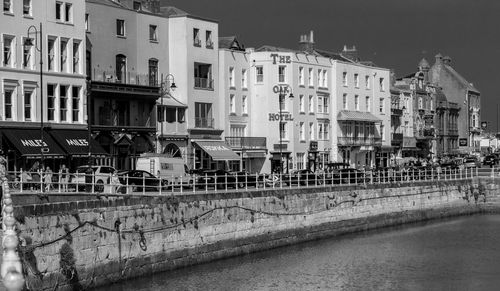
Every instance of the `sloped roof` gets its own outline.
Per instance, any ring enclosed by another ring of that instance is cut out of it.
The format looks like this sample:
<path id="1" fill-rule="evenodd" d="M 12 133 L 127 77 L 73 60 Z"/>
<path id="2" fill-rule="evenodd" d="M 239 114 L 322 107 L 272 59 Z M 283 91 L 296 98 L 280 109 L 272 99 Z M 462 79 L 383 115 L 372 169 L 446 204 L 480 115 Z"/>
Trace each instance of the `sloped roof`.
<path id="1" fill-rule="evenodd" d="M 321 55 L 325 57 L 327 57 L 336 60 L 348 62 L 352 62 L 353 61 L 345 57 L 341 56 L 341 54 L 339 53 L 332 52 L 323 50 L 315 49 L 316 52 Z"/>
<path id="2" fill-rule="evenodd" d="M 444 64 L 443 63 L 443 67 L 452 75 L 461 83 L 470 91 L 476 92 L 476 93 L 480 94 L 480 91 L 478 90 L 469 82 L 454 69 L 450 65 Z"/>
<path id="3" fill-rule="evenodd" d="M 287 52 L 296 53 L 300 53 L 300 51 L 291 49 L 278 47 L 266 45 L 262 46 L 255 50 L 258 52 Z"/>
<path id="4" fill-rule="evenodd" d="M 159 105 L 161 105 L 171 107 L 187 108 L 188 106 L 181 102 L 171 95 L 169 94 L 168 94 L 163 97 L 161 97 L 155 102 Z"/>
<path id="5" fill-rule="evenodd" d="M 230 36 L 226 37 L 219 37 L 219 48 L 222 49 L 240 50 L 243 51 L 245 50 L 243 45 L 237 40 L 236 36 Z"/>
<path id="6" fill-rule="evenodd" d="M 170 6 L 161 6 L 160 9 L 162 15 L 167 17 L 176 16 L 187 16 L 190 15 L 186 12 L 176 7 Z"/>

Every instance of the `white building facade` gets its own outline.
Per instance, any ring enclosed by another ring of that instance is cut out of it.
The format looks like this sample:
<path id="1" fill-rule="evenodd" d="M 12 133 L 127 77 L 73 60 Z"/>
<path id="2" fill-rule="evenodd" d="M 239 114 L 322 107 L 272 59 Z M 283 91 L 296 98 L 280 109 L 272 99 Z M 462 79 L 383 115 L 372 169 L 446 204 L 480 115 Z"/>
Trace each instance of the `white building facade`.
<path id="1" fill-rule="evenodd" d="M 85 2 L 72 0 L 59 1 L 51 0 L 44 1 L 26 0 L 5 0 L 1 5 L 3 13 L 0 19 L 0 41 L 2 48 L 0 59 L 0 91 L 2 95 L 0 102 L 0 122 L 2 129 L 2 149 L 8 153 L 9 170 L 21 167 L 28 168 L 37 160 L 43 157 L 58 157 L 47 164 L 53 168 L 66 161 L 67 153 L 61 149 L 49 134 L 43 130 L 43 142 L 41 127 L 42 115 L 44 129 L 50 127 L 55 134 L 59 130 L 86 130 L 85 89 L 85 21 L 84 16 Z M 20 138 L 33 145 L 30 149 L 23 147 Z M 43 60 L 42 73 L 42 82 L 40 78 L 40 60 Z M 30 38 L 32 45 L 26 42 Z"/>

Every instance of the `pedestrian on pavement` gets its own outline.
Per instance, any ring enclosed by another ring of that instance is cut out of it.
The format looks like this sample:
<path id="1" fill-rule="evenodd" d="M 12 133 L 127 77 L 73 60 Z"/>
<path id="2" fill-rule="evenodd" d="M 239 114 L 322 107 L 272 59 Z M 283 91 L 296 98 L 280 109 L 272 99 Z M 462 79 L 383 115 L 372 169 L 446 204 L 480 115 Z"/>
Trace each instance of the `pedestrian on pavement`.
<path id="1" fill-rule="evenodd" d="M 43 174 L 45 186 L 45 190 L 47 191 L 51 190 L 52 186 L 52 179 L 53 173 L 51 169 L 47 166 L 44 173 Z"/>
<path id="2" fill-rule="evenodd" d="M 69 171 L 69 170 L 64 163 L 63 165 L 62 163 L 59 173 L 60 181 L 62 188 L 61 190 L 64 192 L 68 192 Z"/>

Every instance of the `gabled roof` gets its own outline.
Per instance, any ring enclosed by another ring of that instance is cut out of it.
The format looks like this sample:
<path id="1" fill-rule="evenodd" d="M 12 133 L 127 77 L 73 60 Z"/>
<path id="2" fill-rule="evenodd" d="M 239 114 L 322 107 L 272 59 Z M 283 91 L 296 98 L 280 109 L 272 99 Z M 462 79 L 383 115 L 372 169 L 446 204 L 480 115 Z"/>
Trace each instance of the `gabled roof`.
<path id="1" fill-rule="evenodd" d="M 164 6 L 160 8 L 160 10 L 162 15 L 167 17 L 176 16 L 187 16 L 190 15 L 186 12 L 176 7 L 170 6 Z"/>
<path id="2" fill-rule="evenodd" d="M 219 48 L 226 49 L 243 51 L 245 50 L 244 46 L 241 44 L 239 42 L 236 37 L 237 36 L 230 36 L 228 37 L 219 37 Z"/>
<path id="3" fill-rule="evenodd" d="M 296 53 L 300 53 L 300 51 L 291 49 L 278 47 L 266 45 L 262 46 L 255 50 L 258 52 L 287 52 Z"/>
<path id="4" fill-rule="evenodd" d="M 443 64 L 443 67 L 452 75 L 470 91 L 476 92 L 476 93 L 480 94 L 480 91 L 478 90 L 469 82 L 454 69 L 450 66 L 446 64 Z"/>

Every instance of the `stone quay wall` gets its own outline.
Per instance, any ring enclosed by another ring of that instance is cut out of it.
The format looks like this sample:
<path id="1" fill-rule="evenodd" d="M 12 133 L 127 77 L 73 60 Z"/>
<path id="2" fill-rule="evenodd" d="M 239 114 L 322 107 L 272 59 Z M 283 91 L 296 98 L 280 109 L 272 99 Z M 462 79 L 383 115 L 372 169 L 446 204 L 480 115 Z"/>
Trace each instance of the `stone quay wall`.
<path id="1" fill-rule="evenodd" d="M 15 214 L 20 242 L 20 252 L 28 290 L 79 290 L 107 284 L 125 279 L 243 254 L 346 233 L 424 220 L 497 210 L 496 196 L 500 188 L 500 179 L 477 178 L 453 181 L 416 182 L 401 184 L 325 187 L 244 191 L 217 193 L 201 193 L 170 196 L 148 195 L 69 195 L 53 194 L 41 196 L 33 195 L 19 195 L 14 198 Z"/>

